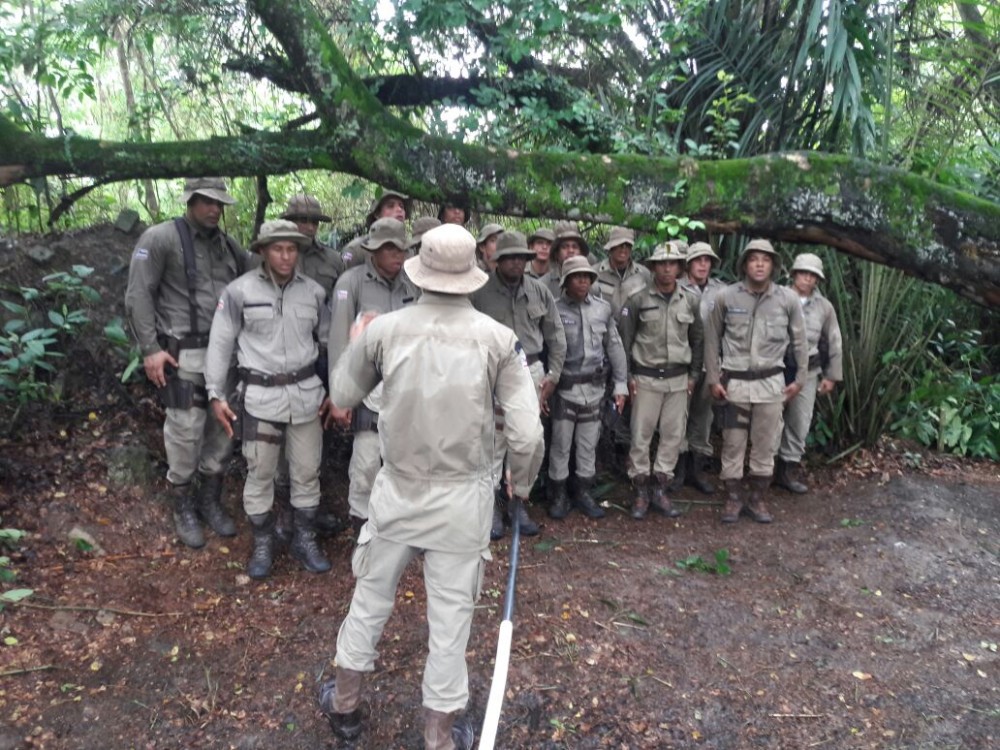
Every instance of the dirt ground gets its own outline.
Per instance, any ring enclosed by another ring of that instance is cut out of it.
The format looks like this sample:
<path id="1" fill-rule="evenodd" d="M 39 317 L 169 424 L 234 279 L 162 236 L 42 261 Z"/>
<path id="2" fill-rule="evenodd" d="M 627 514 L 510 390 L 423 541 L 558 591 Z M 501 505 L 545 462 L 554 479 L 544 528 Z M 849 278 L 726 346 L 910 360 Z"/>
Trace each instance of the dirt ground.
<path id="1" fill-rule="evenodd" d="M 604 484 L 608 518 L 593 522 L 575 513 L 522 543 L 512 662 L 497 748 L 992 748 L 1000 744 L 1000 465 L 960 461 L 886 443 L 877 452 L 859 451 L 835 466 L 812 466 L 813 493 L 803 497 L 775 492 L 773 525 L 720 526 L 718 506 L 689 489 L 680 494 L 681 519 L 628 517 L 628 488 L 611 480 Z M 147 384 L 117 384 L 122 366 L 100 342 L 100 326 L 119 309 L 132 238 L 103 227 L 60 240 L 48 267 L 21 261 L 28 239 L 0 251 L 8 282 L 20 284 L 74 261 L 97 267 L 94 281 L 110 308 L 93 311 L 95 336 L 75 343 L 69 362 L 65 401 L 52 407 L 3 414 L 0 444 L 0 525 L 30 532 L 6 551 L 17 579 L 0 589 L 31 588 L 33 595 L 0 611 L 0 748 L 337 748 L 316 704 L 315 687 L 330 673 L 336 635 L 352 590 L 349 531 L 323 543 L 334 564 L 331 574 L 310 575 L 282 556 L 268 582 L 252 583 L 243 573 L 251 536 L 243 518 L 236 539 L 210 537 L 203 551 L 187 550 L 174 539 L 164 490 L 159 408 Z M 420 682 L 427 637 L 422 576 L 416 564 L 404 576 L 367 690 L 368 728 L 356 748 L 420 748 Z M 509 539 L 496 543 L 468 649 L 473 718 L 480 723 L 488 694 L 508 567 Z M 327 498 L 344 510 L 343 451 L 325 472 Z M 226 490 L 230 508 L 238 508 L 242 466 L 234 460 Z M 728 575 L 706 570 L 727 553 Z M 74 541 L 80 530 L 90 535 L 94 545 Z"/>

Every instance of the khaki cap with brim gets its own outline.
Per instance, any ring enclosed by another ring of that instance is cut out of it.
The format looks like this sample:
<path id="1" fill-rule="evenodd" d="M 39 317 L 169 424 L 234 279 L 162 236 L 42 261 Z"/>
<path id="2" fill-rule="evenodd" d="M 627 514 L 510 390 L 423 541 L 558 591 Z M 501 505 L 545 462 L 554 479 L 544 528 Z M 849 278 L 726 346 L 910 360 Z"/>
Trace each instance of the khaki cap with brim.
<path id="1" fill-rule="evenodd" d="M 560 222 L 555 229 L 555 239 L 550 251 L 552 257 L 558 260 L 560 248 L 562 243 L 567 240 L 574 239 L 578 241 L 581 247 L 581 255 L 585 256 L 589 256 L 590 250 L 589 245 L 574 222 Z"/>
<path id="2" fill-rule="evenodd" d="M 686 254 L 686 260 L 689 262 L 699 257 L 711 257 L 714 266 L 722 261 L 708 242 L 696 242 L 689 247 Z"/>
<path id="3" fill-rule="evenodd" d="M 405 224 L 397 219 L 387 217 L 375 221 L 371 226 L 369 233 L 361 244 L 365 250 L 374 252 L 386 244 L 391 244 L 401 250 L 406 250 L 409 245 L 409 238 L 407 237 Z"/>
<path id="4" fill-rule="evenodd" d="M 530 260 L 535 258 L 536 253 L 528 248 L 525 236 L 520 232 L 511 230 L 503 232 L 498 236 L 496 250 L 492 257 L 492 261 L 495 263 L 504 258 L 518 257 Z"/>
<path id="5" fill-rule="evenodd" d="M 424 290 L 449 294 L 468 294 L 482 287 L 490 277 L 476 265 L 476 240 L 464 227 L 452 224 L 444 224 L 426 232 L 422 237 L 420 254 L 405 261 L 404 270 L 411 281 Z"/>
<path id="6" fill-rule="evenodd" d="M 314 219 L 320 222 L 331 222 L 332 218 L 323 212 L 320 202 L 315 197 L 305 194 L 295 194 L 289 201 L 284 211 L 279 218 L 293 220 L 297 218 Z"/>
<path id="7" fill-rule="evenodd" d="M 235 204 L 236 200 L 228 193 L 226 182 L 222 178 L 214 177 L 187 178 L 181 197 L 181 202 L 186 205 L 195 194 L 200 195 L 227 205 Z"/>
<path id="8" fill-rule="evenodd" d="M 413 232 L 409 246 L 413 247 L 420 244 L 422 239 L 422 235 L 428 231 L 442 225 L 442 221 L 434 217 L 424 216 L 416 219 L 413 223 Z"/>
<path id="9" fill-rule="evenodd" d="M 627 244 L 631 246 L 635 246 L 635 231 L 626 227 L 616 226 L 611 229 L 608 242 L 603 246 L 604 250 L 608 251 L 622 244 Z"/>
<path id="10" fill-rule="evenodd" d="M 555 234 L 552 229 L 545 227 L 541 227 L 532 232 L 527 238 L 527 244 L 530 245 L 537 240 L 547 241 L 552 244 L 555 240 Z"/>
<path id="11" fill-rule="evenodd" d="M 292 241 L 301 249 L 311 244 L 312 240 L 298 231 L 296 224 L 287 220 L 279 219 L 265 222 L 261 226 L 258 236 L 250 245 L 250 251 L 259 251 L 271 244 L 280 241 Z"/>
<path id="12" fill-rule="evenodd" d="M 481 228 L 477 237 L 476 240 L 477 245 L 481 244 L 493 235 L 502 233 L 504 230 L 504 226 L 494 223 L 488 223 Z"/>
<path id="13" fill-rule="evenodd" d="M 378 219 L 377 214 L 383 202 L 390 198 L 394 197 L 399 199 L 403 202 L 405 215 L 409 217 L 411 212 L 412 202 L 409 196 L 393 190 L 384 190 L 378 197 L 373 200 L 366 218 L 366 224 L 371 227 Z"/>
<path id="14" fill-rule="evenodd" d="M 777 275 L 781 266 L 781 258 L 770 242 L 764 239 L 752 239 L 745 247 L 738 258 L 737 267 L 743 273 L 746 261 L 750 253 L 756 251 L 766 253 L 772 257 L 773 263 L 772 277 Z"/>
<path id="15" fill-rule="evenodd" d="M 596 281 L 598 274 L 593 268 L 585 256 L 575 256 L 568 259 L 562 264 L 561 271 L 560 286 L 565 286 L 567 280 L 571 275 L 585 273 L 591 276 L 593 281 Z"/>
<path id="16" fill-rule="evenodd" d="M 811 253 L 804 253 L 797 256 L 794 260 L 790 270 L 792 274 L 798 271 L 810 272 L 816 274 L 820 279 L 825 280 L 822 261 L 819 256 Z"/>
<path id="17" fill-rule="evenodd" d="M 656 246 L 652 254 L 643 261 L 645 265 L 649 266 L 655 263 L 669 261 L 678 261 L 683 265 L 686 263 L 687 257 L 677 241 L 669 241 Z"/>

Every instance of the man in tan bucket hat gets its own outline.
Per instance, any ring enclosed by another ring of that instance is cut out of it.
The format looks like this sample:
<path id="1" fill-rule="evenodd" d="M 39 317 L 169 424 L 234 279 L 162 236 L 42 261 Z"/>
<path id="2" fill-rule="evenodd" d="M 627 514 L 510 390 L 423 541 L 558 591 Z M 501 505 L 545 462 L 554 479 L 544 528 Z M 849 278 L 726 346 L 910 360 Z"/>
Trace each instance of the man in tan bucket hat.
<path id="1" fill-rule="evenodd" d="M 365 219 L 365 226 L 370 230 L 373 224 L 380 219 L 387 218 L 392 218 L 404 223 L 410 216 L 412 208 L 412 201 L 409 196 L 394 190 L 386 189 L 381 191 L 371 204 Z M 345 263 L 348 268 L 366 264 L 366 256 L 363 246 L 367 239 L 367 235 L 361 234 L 342 248 L 342 256 Z"/>
<path id="2" fill-rule="evenodd" d="M 381 436 L 384 463 L 371 493 L 371 520 L 362 530 L 352 561 L 356 584 L 349 611 L 337 636 L 335 679 L 320 687 L 320 705 L 336 735 L 352 742 L 364 731 L 361 704 L 364 673 L 373 671 L 381 632 L 392 612 L 398 583 L 409 562 L 421 555 L 426 586 L 429 652 L 423 676 L 424 746 L 428 750 L 469 750 L 474 740 L 471 724 L 462 715 L 469 698 L 466 650 L 484 567 L 490 559 L 489 536 L 493 502 L 492 461 L 494 446 L 494 403 L 503 409 L 513 492 L 519 499 L 528 496 L 541 463 L 543 448 L 536 395 L 517 336 L 511 329 L 474 310 L 467 296 L 483 285 L 489 277 L 475 265 L 475 238 L 461 226 L 447 224 L 424 233 L 420 254 L 406 261 L 406 273 L 424 292 L 413 308 L 376 317 L 343 354 L 331 375 L 331 399 L 343 406 L 357 405 L 371 389 L 384 380 L 385 388 L 381 415 L 390 432 Z"/>
<path id="3" fill-rule="evenodd" d="M 628 299 L 648 286 L 651 276 L 647 268 L 633 259 L 632 254 L 635 242 L 635 231 L 629 228 L 617 226 L 611 228 L 609 238 L 603 247 L 609 255 L 594 266 L 598 276 L 597 285 L 601 297 L 610 303 L 617 322 L 622 308 Z"/>

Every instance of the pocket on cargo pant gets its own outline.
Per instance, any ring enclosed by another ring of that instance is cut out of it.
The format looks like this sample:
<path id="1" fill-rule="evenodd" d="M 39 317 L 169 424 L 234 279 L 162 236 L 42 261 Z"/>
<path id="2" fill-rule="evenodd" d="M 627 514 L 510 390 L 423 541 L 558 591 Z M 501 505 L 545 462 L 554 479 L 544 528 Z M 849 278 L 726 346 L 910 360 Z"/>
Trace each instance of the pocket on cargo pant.
<path id="1" fill-rule="evenodd" d="M 361 529 L 356 547 L 352 555 L 352 571 L 355 578 L 360 579 L 366 575 L 370 567 L 370 552 L 372 537 L 366 523 Z"/>
<path id="2" fill-rule="evenodd" d="M 492 560 L 492 556 L 488 549 L 482 552 L 479 559 L 477 575 L 475 577 L 475 589 L 473 592 L 473 601 L 478 601 L 482 592 L 486 568 L 488 563 Z"/>

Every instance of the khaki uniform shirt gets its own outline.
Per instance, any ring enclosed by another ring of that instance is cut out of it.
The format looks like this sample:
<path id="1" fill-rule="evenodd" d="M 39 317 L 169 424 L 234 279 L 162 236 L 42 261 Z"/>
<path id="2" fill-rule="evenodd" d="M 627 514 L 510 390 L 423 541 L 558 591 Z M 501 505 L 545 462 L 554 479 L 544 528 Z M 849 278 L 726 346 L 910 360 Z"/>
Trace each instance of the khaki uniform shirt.
<path id="1" fill-rule="evenodd" d="M 630 359 L 631 368 L 636 366 L 660 369 L 681 365 L 687 366 L 687 373 L 664 379 L 670 383 L 669 390 L 687 389 L 687 379 L 695 380 L 699 377 L 703 366 L 704 348 L 704 328 L 699 312 L 699 297 L 678 284 L 669 296 L 662 293 L 652 284 L 643 291 L 630 297 L 621 312 L 620 323 L 623 342 Z"/>
<path id="2" fill-rule="evenodd" d="M 699 309 L 702 322 L 707 325 L 709 315 L 714 307 L 716 295 L 721 291 L 726 288 L 727 284 L 716 278 L 710 277 L 703 288 L 691 281 L 689 276 L 685 275 L 678 283 L 685 289 L 691 292 L 699 297 L 700 301 Z"/>
<path id="3" fill-rule="evenodd" d="M 646 288 L 651 282 L 650 270 L 632 260 L 626 268 L 623 274 L 612 268 L 609 260 L 605 259 L 593 266 L 598 275 L 597 281 L 594 286 L 600 290 L 600 296 L 611 304 L 617 321 L 626 302 L 630 297 Z"/>
<path id="4" fill-rule="evenodd" d="M 329 300 L 337 280 L 346 270 L 346 266 L 340 252 L 315 241 L 299 254 L 298 267 L 302 274 L 320 284 Z"/>
<path id="5" fill-rule="evenodd" d="M 319 353 L 318 341 L 326 332 L 328 317 L 324 291 L 316 282 L 298 273 L 283 287 L 277 286 L 264 265 L 248 272 L 226 287 L 219 299 L 212 326 L 205 366 L 206 386 L 210 398 L 225 399 L 225 382 L 234 347 L 239 367 L 260 374 L 289 374 L 314 365 Z M 246 385 L 244 404 L 247 412 L 258 419 L 281 423 L 298 424 L 314 420 L 325 395 L 320 378 L 314 374 L 302 382 L 282 386 Z"/>
<path id="6" fill-rule="evenodd" d="M 581 304 L 563 294 L 556 303 L 567 341 L 567 352 L 562 374 L 572 376 L 588 375 L 604 369 L 605 360 L 610 364 L 613 386 L 613 395 L 627 395 L 627 363 L 625 351 L 615 323 L 610 305 L 606 301 L 588 296 Z M 601 399 L 605 391 L 604 383 L 575 383 L 569 388 L 560 389 L 559 396 L 572 403 L 589 404 Z"/>
<path id="7" fill-rule="evenodd" d="M 473 309 L 466 297 L 425 292 L 416 305 L 404 312 L 377 317 L 343 355 L 330 377 L 331 397 L 341 407 L 355 406 L 384 377 L 384 400 L 378 424 L 383 463 L 371 492 L 368 525 L 376 536 L 406 545 L 457 552 L 482 552 L 488 548 L 493 502 L 494 399 L 504 412 L 509 465 L 515 494 L 527 497 L 542 461 L 543 441 L 536 392 L 514 332 Z"/>
<path id="8" fill-rule="evenodd" d="M 821 339 L 826 341 L 828 361 L 823 369 L 823 377 L 829 380 L 838 382 L 843 380 L 843 343 L 837 316 L 831 302 L 816 289 L 811 296 L 805 299 L 799 297 L 805 321 L 806 335 L 808 346 L 808 354 L 810 358 L 819 357 L 819 346 Z"/>
<path id="9" fill-rule="evenodd" d="M 162 350 L 157 338 L 158 334 L 180 339 L 191 334 L 189 292 L 180 237 L 172 220 L 149 227 L 139 238 L 131 260 L 125 300 L 127 317 L 144 357 Z M 249 266 L 249 258 L 234 240 L 231 250 L 224 233 L 218 230 L 207 232 L 188 221 L 192 234 L 198 283 L 196 287 L 198 334 L 208 335 L 218 299 L 226 285 L 238 277 Z"/>
<path id="10" fill-rule="evenodd" d="M 352 240 L 345 246 L 340 251 L 346 270 L 366 263 L 368 252 L 361 246 L 368 239 L 368 232 Z"/>
<path id="11" fill-rule="evenodd" d="M 525 275 L 538 280 L 542 280 L 547 279 L 553 266 L 550 264 L 549 268 L 550 269 L 540 274 L 533 269 L 532 262 L 527 262 L 525 269 Z"/>
<path id="12" fill-rule="evenodd" d="M 554 383 L 558 383 L 566 353 L 566 340 L 554 299 L 542 283 L 529 277 L 524 276 L 514 292 L 494 271 L 484 286 L 472 294 L 470 298 L 474 307 L 514 331 L 526 354 L 531 358 L 541 355 L 544 346 L 547 354 L 547 379 Z"/>
<path id="13" fill-rule="evenodd" d="M 802 309 L 796 294 L 771 282 L 764 293 L 752 293 L 741 280 L 718 293 L 706 330 L 705 358 L 707 384 L 712 385 L 721 383 L 723 371 L 758 371 L 783 366 L 785 350 L 792 345 L 798 370 L 795 382 L 804 385 L 808 372 L 808 353 Z M 783 372 L 769 378 L 752 381 L 732 379 L 727 385 L 731 402 L 765 402 L 780 399 L 784 384 Z"/>

